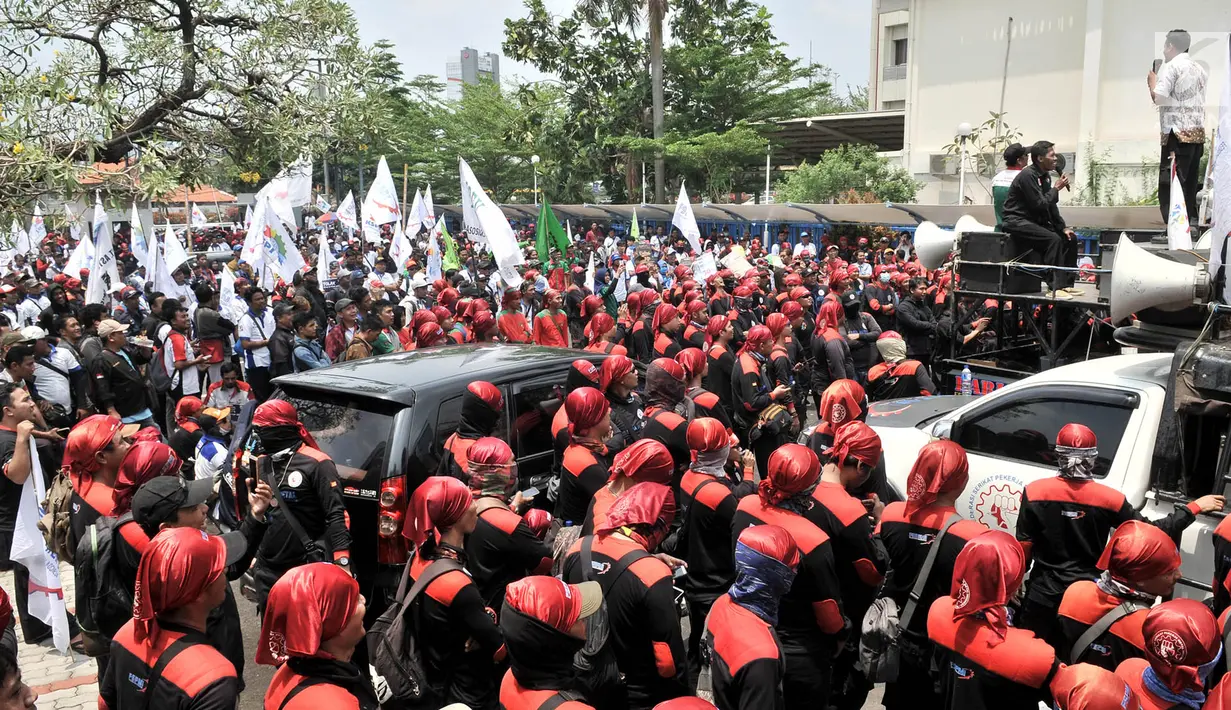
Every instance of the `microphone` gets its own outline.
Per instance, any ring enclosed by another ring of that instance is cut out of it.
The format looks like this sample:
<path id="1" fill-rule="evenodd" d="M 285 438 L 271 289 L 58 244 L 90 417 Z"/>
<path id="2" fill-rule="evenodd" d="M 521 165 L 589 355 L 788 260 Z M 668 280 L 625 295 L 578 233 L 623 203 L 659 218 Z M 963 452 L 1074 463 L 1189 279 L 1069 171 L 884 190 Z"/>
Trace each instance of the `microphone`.
<path id="1" fill-rule="evenodd" d="M 1056 158 L 1056 164 L 1054 170 L 1058 176 L 1064 176 L 1067 165 L 1067 161 L 1063 153 L 1057 153 Z M 1066 185 L 1064 189 L 1071 191 L 1071 183 L 1070 185 Z"/>

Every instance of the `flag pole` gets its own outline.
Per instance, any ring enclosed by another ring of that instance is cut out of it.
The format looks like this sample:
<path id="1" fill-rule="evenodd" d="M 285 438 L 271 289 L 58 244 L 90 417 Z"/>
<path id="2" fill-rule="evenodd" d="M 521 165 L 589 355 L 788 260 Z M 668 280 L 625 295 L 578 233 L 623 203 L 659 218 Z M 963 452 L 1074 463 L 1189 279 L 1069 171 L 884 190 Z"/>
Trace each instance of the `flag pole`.
<path id="1" fill-rule="evenodd" d="M 403 169 L 403 185 L 401 205 L 405 206 L 407 199 L 408 173 L 408 164 L 404 162 Z M 399 220 L 401 219 L 399 215 Z"/>

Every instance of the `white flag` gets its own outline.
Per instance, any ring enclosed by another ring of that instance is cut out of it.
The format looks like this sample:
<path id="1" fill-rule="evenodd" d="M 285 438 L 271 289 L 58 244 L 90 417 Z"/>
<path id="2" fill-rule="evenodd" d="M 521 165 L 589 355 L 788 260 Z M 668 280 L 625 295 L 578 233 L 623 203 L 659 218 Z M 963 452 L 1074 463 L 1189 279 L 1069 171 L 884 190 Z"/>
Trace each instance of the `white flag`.
<path id="1" fill-rule="evenodd" d="M 518 247 L 514 233 L 502 211 L 488 196 L 464 159 L 459 158 L 459 171 L 464 228 L 471 240 L 491 250 L 502 277 L 509 288 L 519 287 L 523 279 L 514 267 L 525 262 L 522 253 Z"/>
<path id="2" fill-rule="evenodd" d="M 285 167 L 257 194 L 257 198 L 268 197 L 275 207 L 275 211 L 282 217 L 282 210 L 278 209 L 279 203 L 284 203 L 289 208 L 310 204 L 312 200 L 312 163 L 311 156 L 300 156 L 296 161 Z M 292 217 L 291 224 L 295 223 Z"/>
<path id="3" fill-rule="evenodd" d="M 261 263 L 270 270 L 263 274 L 266 281 L 277 275 L 290 284 L 295 274 L 306 265 L 301 254 L 281 221 L 277 219 L 269 199 L 265 198 L 259 201 L 255 211 L 252 230 L 260 241 L 262 250 Z M 247 240 L 243 249 L 248 250 Z"/>
<path id="4" fill-rule="evenodd" d="M 702 251 L 702 246 L 700 240 L 700 232 L 683 183 L 682 183 L 677 201 L 676 210 L 672 219 L 672 225 L 678 228 L 683 235 L 688 241 L 694 252 L 699 255 Z"/>
<path id="5" fill-rule="evenodd" d="M 1220 104 L 1219 124 L 1212 153 L 1214 190 L 1213 197 L 1210 262 L 1209 271 L 1212 280 L 1227 261 L 1224 251 L 1231 233 L 1231 41 L 1229 41 L 1225 60 L 1224 84 Z M 1223 296 L 1224 303 L 1231 303 L 1231 289 L 1225 289 Z"/>
<path id="6" fill-rule="evenodd" d="M 626 301 L 628 296 L 627 281 L 627 277 L 625 271 L 621 270 L 618 282 L 614 290 L 614 295 L 617 302 L 622 303 Z"/>
<path id="7" fill-rule="evenodd" d="M 425 210 L 421 191 L 417 187 L 411 208 L 407 215 L 405 232 L 410 235 L 416 235 L 420 232 Z"/>
<path id="8" fill-rule="evenodd" d="M 178 241 L 169 223 L 164 231 L 164 237 L 160 242 L 155 232 L 155 238 L 152 243 L 150 257 L 151 265 L 149 277 L 151 291 L 164 293 L 169 295 L 175 291 L 174 282 L 171 276 L 171 270 L 167 264 L 164 244 Z"/>
<path id="9" fill-rule="evenodd" d="M 428 250 L 427 255 L 427 270 L 429 279 L 435 280 L 442 277 L 442 256 L 440 243 L 442 233 L 445 228 L 443 215 L 433 226 L 429 234 Z"/>
<path id="10" fill-rule="evenodd" d="M 316 206 L 319 211 L 323 213 L 327 213 L 331 211 L 331 206 L 325 196 L 318 194 L 316 200 Z"/>
<path id="11" fill-rule="evenodd" d="M 591 251 L 589 261 L 588 267 L 585 274 L 586 285 L 592 294 L 597 294 L 595 279 L 596 279 L 596 271 L 595 256 L 593 251 Z"/>
<path id="12" fill-rule="evenodd" d="M 31 240 L 26 230 L 22 228 L 20 222 L 14 217 L 11 233 L 15 251 L 24 255 L 29 254 L 32 250 Z"/>
<path id="13" fill-rule="evenodd" d="M 430 184 L 429 184 L 424 192 L 423 202 L 425 213 L 425 217 L 422 224 L 423 228 L 430 230 L 434 228 L 436 224 L 436 218 L 434 212 L 434 207 Z"/>
<path id="14" fill-rule="evenodd" d="M 198 205 L 194 203 L 191 207 L 191 226 L 203 226 L 209 222 L 201 209 L 200 209 Z"/>
<path id="15" fill-rule="evenodd" d="M 393 273 L 400 274 L 405 265 L 406 260 L 409 259 L 413 252 L 413 246 L 410 239 L 402 228 L 400 220 L 394 223 L 394 232 L 390 249 L 390 255 L 393 260 Z"/>
<path id="16" fill-rule="evenodd" d="M 386 159 L 382 156 L 378 165 L 377 172 L 362 205 L 362 227 L 365 239 L 368 243 L 376 243 L 380 236 L 380 226 L 402 219 L 396 189 Z"/>
<path id="17" fill-rule="evenodd" d="M 53 644 L 62 654 L 67 653 L 70 640 L 68 620 L 59 568 L 59 559 L 47 547 L 43 537 L 37 526 L 44 513 L 40 502 L 46 498 L 43 472 L 36 448 L 35 440 L 32 436 L 29 440 L 31 471 L 23 485 L 11 544 L 10 559 L 24 565 L 29 571 L 28 613 L 50 626 L 53 631 Z"/>
<path id="18" fill-rule="evenodd" d="M 44 218 L 40 206 L 36 202 L 29 232 L 29 239 L 34 250 L 39 249 L 47 233 Z"/>
<path id="19" fill-rule="evenodd" d="M 7 234 L 0 232 L 0 270 L 7 270 L 13 259 L 13 256 L 17 253 L 15 248 L 16 238 L 16 232 L 19 225 L 14 218 L 13 228 L 11 232 Z"/>
<path id="20" fill-rule="evenodd" d="M 219 278 L 220 290 L 220 308 L 223 316 L 237 323 L 243 312 L 235 313 L 235 306 L 237 297 L 235 289 L 235 277 L 229 265 L 223 265 Z"/>
<path id="21" fill-rule="evenodd" d="M 347 196 L 340 205 L 337 211 L 338 218 L 342 225 L 347 228 L 353 230 L 358 229 L 358 223 L 353 191 L 348 191 Z"/>
<path id="22" fill-rule="evenodd" d="M 166 227 L 165 237 L 163 247 L 163 254 L 169 273 L 172 273 L 188 261 L 190 257 L 179 239 L 174 233 L 169 223 Z"/>
<path id="23" fill-rule="evenodd" d="M 134 200 L 130 213 L 130 228 L 131 232 L 130 245 L 131 250 L 139 265 L 145 268 L 147 277 L 151 271 L 148 257 L 149 247 L 142 222 Z"/>
<path id="24" fill-rule="evenodd" d="M 69 227 L 69 232 L 72 239 L 79 242 L 82 236 L 79 216 L 73 213 L 69 205 L 65 202 L 64 207 L 65 214 Z"/>
<path id="25" fill-rule="evenodd" d="M 1167 228 L 1168 240 L 1168 248 L 1172 250 L 1192 250 L 1191 230 L 1180 178 L 1176 169 L 1176 162 L 1173 155 L 1171 169 L 1170 196 L 1171 196 Z"/>
<path id="26" fill-rule="evenodd" d="M 113 244 L 110 221 L 98 195 L 96 199 L 92 239 L 94 243 L 95 258 L 90 272 L 85 299 L 86 303 L 106 304 L 112 288 L 120 282 Z"/>
<path id="27" fill-rule="evenodd" d="M 93 272 L 93 264 L 95 256 L 93 240 L 87 238 L 80 239 L 66 264 L 64 271 L 69 277 L 80 279 L 80 271 L 83 269 L 89 269 Z M 147 277 L 150 271 L 147 267 Z"/>
<path id="28" fill-rule="evenodd" d="M 252 205 L 250 204 L 245 207 L 244 229 L 246 230 L 250 227 L 252 220 Z"/>
<path id="29" fill-rule="evenodd" d="M 317 274 L 318 283 L 322 289 L 329 276 L 329 266 L 330 260 L 329 241 L 326 234 L 322 233 L 318 239 L 318 249 L 316 270 Z"/>
<path id="30" fill-rule="evenodd" d="M 266 217 L 265 206 L 266 200 L 258 198 L 254 205 L 251 223 L 246 233 L 245 240 L 240 253 L 239 260 L 251 265 L 255 273 L 260 271 L 264 262 L 264 256 L 263 237 Z"/>

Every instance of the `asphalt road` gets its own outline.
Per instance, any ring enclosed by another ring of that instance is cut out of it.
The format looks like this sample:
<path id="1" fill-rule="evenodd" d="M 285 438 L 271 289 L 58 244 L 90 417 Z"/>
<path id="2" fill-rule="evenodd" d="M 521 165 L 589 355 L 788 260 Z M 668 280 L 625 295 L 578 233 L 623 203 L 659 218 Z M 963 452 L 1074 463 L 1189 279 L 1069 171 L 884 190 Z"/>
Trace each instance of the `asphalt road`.
<path id="1" fill-rule="evenodd" d="M 260 636 L 260 623 L 255 604 L 242 597 L 239 581 L 234 581 L 232 587 L 238 606 L 245 646 L 247 650 L 244 673 L 246 688 L 239 701 L 239 710 L 264 710 L 264 696 L 274 673 L 274 667 L 255 664 L 255 650 Z"/>

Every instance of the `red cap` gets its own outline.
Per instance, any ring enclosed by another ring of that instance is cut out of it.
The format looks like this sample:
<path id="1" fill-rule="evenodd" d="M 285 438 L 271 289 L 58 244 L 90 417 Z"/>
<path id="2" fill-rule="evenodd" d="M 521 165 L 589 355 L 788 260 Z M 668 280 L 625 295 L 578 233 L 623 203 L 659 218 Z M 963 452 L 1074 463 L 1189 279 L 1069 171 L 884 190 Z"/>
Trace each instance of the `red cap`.
<path id="1" fill-rule="evenodd" d="M 791 534 L 785 529 L 776 525 L 756 525 L 745 528 L 738 537 L 737 543 L 784 564 L 792 569 L 797 569 L 801 561 L 801 556 L 798 548 Z"/>
<path id="2" fill-rule="evenodd" d="M 610 404 L 602 392 L 592 387 L 581 387 L 569 393 L 566 399 L 565 406 L 569 422 L 569 433 L 575 436 L 588 431 L 599 425 L 610 411 Z"/>
<path id="3" fill-rule="evenodd" d="M 451 527 L 459 521 L 474 502 L 470 489 L 459 480 L 450 476 L 433 476 L 428 478 L 414 490 L 409 504 L 403 530 L 403 536 L 416 546 L 420 545 L 439 530 Z"/>
<path id="4" fill-rule="evenodd" d="M 1174 572 L 1180 568 L 1181 561 L 1178 549 L 1173 540 L 1157 526 L 1141 521 L 1130 520 L 1120 525 L 1113 533 L 1098 562 L 1098 568 L 1110 572 L 1113 578 L 1132 584 L 1144 582 Z"/>
<path id="5" fill-rule="evenodd" d="M 986 622 L 1002 641 L 1007 635 L 1008 624 L 1004 608 L 1020 587 L 1025 571 L 1025 557 L 1022 547 L 1014 537 L 1002 531 L 992 530 L 979 535 L 968 541 L 956 559 L 950 595 L 953 599 L 955 621 L 983 612 Z M 993 640 L 990 645 L 997 645 L 1001 642 Z"/>
<path id="6" fill-rule="evenodd" d="M 701 374 L 705 368 L 707 363 L 707 355 L 699 349 L 694 347 L 689 347 L 682 350 L 675 356 L 675 360 L 683 367 L 687 378 L 692 378 Z"/>
<path id="7" fill-rule="evenodd" d="M 495 411 L 503 410 L 504 406 L 503 397 L 498 387 L 486 381 L 475 381 L 470 383 L 467 387 L 468 392 L 482 401 Z"/>
<path id="8" fill-rule="evenodd" d="M 1215 659 L 1221 650 L 1221 638 L 1217 621 L 1209 608 L 1199 601 L 1181 598 L 1165 602 L 1153 608 L 1146 617 L 1142 627 L 1146 659 L 1157 676 L 1175 693 L 1204 689 L 1201 668 Z"/>
<path id="9" fill-rule="evenodd" d="M 1058 710 L 1140 710 L 1140 700 L 1127 684 L 1113 672 L 1092 664 L 1081 663 L 1071 666 L 1061 665 L 1050 684 L 1050 688 Z"/>
<path id="10" fill-rule="evenodd" d="M 882 448 L 879 436 L 864 422 L 854 421 L 839 428 L 835 434 L 833 446 L 827 451 L 840 466 L 848 457 L 852 457 L 869 468 L 874 467 L 880 460 Z"/>
<path id="11" fill-rule="evenodd" d="M 816 454 L 810 448 L 797 444 L 785 444 L 770 455 L 767 465 L 767 475 L 759 484 L 758 493 L 765 503 L 773 505 L 814 488 L 820 476 L 820 463 Z"/>
<path id="12" fill-rule="evenodd" d="M 935 501 L 939 494 L 957 492 L 964 489 L 968 481 L 969 468 L 968 459 L 964 448 L 955 442 L 948 440 L 939 440 L 928 443 L 920 449 L 907 480 L 908 496 L 905 513 L 908 517 Z"/>
<path id="13" fill-rule="evenodd" d="M 722 422 L 716 419 L 707 417 L 700 417 L 689 423 L 687 427 L 686 436 L 688 447 L 695 452 L 707 452 L 720 451 L 730 446 L 730 436 L 725 426 Z"/>
<path id="14" fill-rule="evenodd" d="M 613 460 L 609 470 L 609 480 L 613 481 L 624 476 L 638 482 L 650 482 L 666 484 L 671 481 L 674 470 L 674 460 L 666 446 L 655 439 L 640 439 L 618 453 Z"/>

